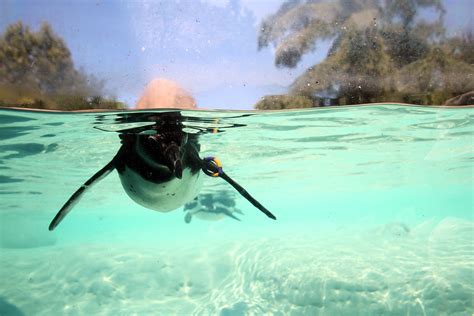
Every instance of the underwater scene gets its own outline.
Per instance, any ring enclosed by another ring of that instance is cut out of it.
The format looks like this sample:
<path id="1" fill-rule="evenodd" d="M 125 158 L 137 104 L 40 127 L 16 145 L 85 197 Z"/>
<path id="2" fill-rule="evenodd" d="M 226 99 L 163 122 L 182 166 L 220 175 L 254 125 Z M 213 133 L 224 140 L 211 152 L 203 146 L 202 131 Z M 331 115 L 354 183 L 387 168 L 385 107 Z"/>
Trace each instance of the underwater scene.
<path id="1" fill-rule="evenodd" d="M 472 315 L 474 287 L 474 149 L 474 113 L 472 108 L 446 108 L 389 104 L 269 112 L 168 110 L 67 113 L 0 109 L 0 315 L 398 315 Z M 163 145 L 167 136 L 176 140 L 165 151 L 176 145 L 180 156 L 147 171 L 133 163 L 132 155 L 155 155 L 150 151 L 142 152 L 141 141 Z M 211 162 L 206 174 L 199 163 L 204 157 L 216 157 Z M 64 211 L 55 225 L 53 219 L 62 207 Z"/>

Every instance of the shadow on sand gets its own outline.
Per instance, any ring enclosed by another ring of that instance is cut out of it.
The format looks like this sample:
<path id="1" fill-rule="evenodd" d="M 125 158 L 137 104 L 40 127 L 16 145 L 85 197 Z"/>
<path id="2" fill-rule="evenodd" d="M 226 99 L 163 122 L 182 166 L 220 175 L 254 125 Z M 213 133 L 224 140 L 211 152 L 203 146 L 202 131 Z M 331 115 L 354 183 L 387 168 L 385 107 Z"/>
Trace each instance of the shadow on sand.
<path id="1" fill-rule="evenodd" d="M 0 315 L 5 316 L 23 316 L 25 315 L 19 308 L 14 305 L 6 301 L 4 298 L 0 297 Z"/>

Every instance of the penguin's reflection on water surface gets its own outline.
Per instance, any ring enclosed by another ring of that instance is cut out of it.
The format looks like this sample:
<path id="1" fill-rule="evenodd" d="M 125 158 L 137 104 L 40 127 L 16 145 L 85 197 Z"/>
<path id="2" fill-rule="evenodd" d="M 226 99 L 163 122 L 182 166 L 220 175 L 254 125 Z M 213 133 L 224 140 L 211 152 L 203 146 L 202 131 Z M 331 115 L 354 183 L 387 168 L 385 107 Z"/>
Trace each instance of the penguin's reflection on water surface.
<path id="1" fill-rule="evenodd" d="M 182 206 L 196 197 L 201 189 L 203 174 L 224 179 L 257 208 L 270 218 L 276 219 L 274 215 L 256 200 L 244 189 L 223 171 L 220 161 L 213 157 L 206 157 L 202 159 L 199 155 L 200 146 L 198 141 L 199 133 L 184 132 L 183 117 L 179 111 L 170 112 L 121 114 L 116 120 L 120 123 L 129 123 L 146 122 L 151 123 L 144 126 L 118 130 L 121 143 L 121 147 L 111 161 L 84 183 L 68 200 L 56 215 L 49 226 L 49 230 L 54 230 L 57 226 L 72 209 L 86 191 L 94 184 L 103 179 L 113 171 L 117 170 L 122 186 L 129 197 L 137 203 L 147 208 L 161 212 L 169 212 Z M 202 128 L 200 133 L 205 133 L 208 129 Z"/>

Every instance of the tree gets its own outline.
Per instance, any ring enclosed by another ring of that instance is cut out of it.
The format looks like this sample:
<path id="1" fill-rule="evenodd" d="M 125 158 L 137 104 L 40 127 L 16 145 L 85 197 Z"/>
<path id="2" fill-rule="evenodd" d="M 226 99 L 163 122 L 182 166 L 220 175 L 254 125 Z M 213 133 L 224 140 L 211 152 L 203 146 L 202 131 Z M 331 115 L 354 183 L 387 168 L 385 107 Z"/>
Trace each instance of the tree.
<path id="1" fill-rule="evenodd" d="M 354 30 L 348 31 L 338 44 L 338 52 L 330 54 L 324 62 L 311 68 L 296 81 L 292 86 L 291 90 L 293 94 L 301 94 L 309 96 L 316 96 L 320 93 L 330 90 L 338 90 L 339 97 L 345 99 L 345 103 L 351 104 L 371 102 L 373 98 L 391 89 L 391 83 L 388 79 L 392 63 L 389 56 L 384 49 L 383 39 L 378 36 L 375 28 L 371 27 L 364 30 Z"/>
<path id="2" fill-rule="evenodd" d="M 319 42 L 328 40 L 332 43 L 325 60 L 309 69 L 292 84 L 290 94 L 316 97 L 329 91 L 337 91 L 338 97 L 348 104 L 383 101 L 403 101 L 403 94 L 414 93 L 400 84 L 400 79 L 413 84 L 418 70 L 423 73 L 423 80 L 435 81 L 434 72 L 428 73 L 428 64 L 440 70 L 447 77 L 442 81 L 446 96 L 465 91 L 470 87 L 469 82 L 470 65 L 464 61 L 454 62 L 453 58 L 469 60 L 468 56 L 472 56 L 472 34 L 457 40 L 454 52 L 434 57 L 435 48 L 440 47 L 446 41 L 443 23 L 444 9 L 440 0 L 371 0 L 307 1 L 288 0 L 284 3 L 277 12 L 262 21 L 258 42 L 260 49 L 271 45 L 275 47 L 275 66 L 294 68 L 304 55 L 316 49 Z M 431 23 L 418 18 L 422 9 L 430 9 L 438 15 Z M 439 93 L 438 89 L 429 89 L 420 82 L 417 93 Z M 455 73 L 461 83 L 453 81 Z M 444 57 L 444 64 L 441 68 L 441 61 Z"/>
<path id="3" fill-rule="evenodd" d="M 115 108 L 124 106 L 116 102 L 104 98 L 103 83 L 92 76 L 88 76 L 75 69 L 70 52 L 65 43 L 52 29 L 47 23 L 43 23 L 39 31 L 33 32 L 20 21 L 7 27 L 6 31 L 0 39 L 0 85 L 4 87 L 0 91 L 11 90 L 18 94 L 19 98 L 12 100 L 11 94 L 8 98 L 5 94 L 0 94 L 0 103 L 4 105 L 23 106 L 32 106 L 59 109 L 65 108 L 67 103 L 67 109 L 101 108 L 105 107 L 110 108 L 111 103 L 115 103 Z M 97 104 L 89 102 L 94 97 L 100 97 L 101 103 Z"/>
<path id="4" fill-rule="evenodd" d="M 17 23 L 9 26 L 0 41 L 0 83 L 6 84 L 4 83 L 14 84 L 22 82 L 26 85 L 34 85 L 34 80 L 30 68 L 33 63 L 33 48 L 35 41 L 33 34 L 30 31 L 28 27 L 24 27 L 21 22 Z"/>
<path id="5" fill-rule="evenodd" d="M 259 50 L 272 44 L 276 47 L 275 64 L 279 67 L 295 67 L 300 61 L 302 56 L 316 49 L 318 41 L 335 39 L 332 52 L 341 40 L 341 36 L 348 30 L 352 28 L 360 30 L 373 23 L 373 19 L 380 15 L 377 11 L 376 0 L 322 1 L 318 2 L 308 1 L 304 3 L 294 0 L 284 2 L 276 14 L 270 16 L 262 21 L 258 41 Z"/>

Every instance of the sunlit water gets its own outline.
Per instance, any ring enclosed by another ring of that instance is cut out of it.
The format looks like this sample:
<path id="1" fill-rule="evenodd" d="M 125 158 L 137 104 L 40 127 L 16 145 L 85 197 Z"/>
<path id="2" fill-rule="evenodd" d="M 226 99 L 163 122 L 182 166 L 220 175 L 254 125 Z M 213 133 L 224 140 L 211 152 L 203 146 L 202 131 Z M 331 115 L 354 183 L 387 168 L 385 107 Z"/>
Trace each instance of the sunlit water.
<path id="1" fill-rule="evenodd" d="M 118 113 L 84 113 L 66 114 L 0 110 L 0 315 L 163 315 L 180 314 L 253 315 L 472 315 L 474 290 L 473 161 L 474 110 L 469 107 L 456 109 L 378 105 L 267 113 L 184 111 L 186 131 L 217 128 L 221 133 L 206 133 L 200 137 L 201 156 L 218 156 L 222 162 L 224 170 L 276 215 L 277 221 L 270 220 L 239 195 L 234 195 L 240 221 L 227 217 L 212 222 L 196 217 L 185 224 L 183 208 L 167 213 L 158 213 L 137 205 L 124 193 L 116 171 L 95 186 L 53 232 L 48 231 L 48 224 L 61 206 L 76 189 L 113 157 L 120 145 L 116 130 L 147 124 L 117 121 Z M 234 191 L 223 179 L 206 177 L 202 191 L 219 197 L 223 190 Z"/>

